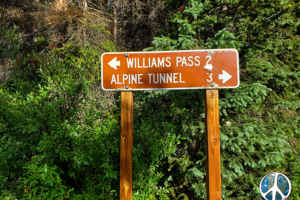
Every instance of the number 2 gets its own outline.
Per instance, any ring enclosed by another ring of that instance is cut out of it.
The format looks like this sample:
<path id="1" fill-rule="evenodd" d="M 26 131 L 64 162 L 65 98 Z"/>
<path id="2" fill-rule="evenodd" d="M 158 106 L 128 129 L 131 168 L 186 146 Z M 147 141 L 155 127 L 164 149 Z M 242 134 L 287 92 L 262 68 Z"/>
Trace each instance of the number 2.
<path id="1" fill-rule="evenodd" d="M 206 63 L 207 66 L 208 64 L 208 62 L 212 59 L 211 56 L 206 56 L 206 58 L 209 58 Z"/>

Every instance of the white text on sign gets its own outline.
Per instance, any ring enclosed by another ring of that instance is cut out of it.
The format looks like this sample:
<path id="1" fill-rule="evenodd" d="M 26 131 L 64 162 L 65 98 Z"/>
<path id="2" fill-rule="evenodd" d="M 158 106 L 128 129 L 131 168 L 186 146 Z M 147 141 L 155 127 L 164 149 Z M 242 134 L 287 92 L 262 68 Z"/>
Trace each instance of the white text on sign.
<path id="1" fill-rule="evenodd" d="M 234 88 L 238 87 L 240 82 L 239 59 L 239 52 L 235 49 L 205 49 L 201 50 L 167 51 L 162 51 L 124 52 L 115 52 L 105 53 L 101 55 L 101 85 L 104 90 L 112 91 L 113 90 L 154 90 L 191 89 L 224 88 Z"/>
<path id="2" fill-rule="evenodd" d="M 126 58 L 128 68 L 152 68 L 167 67 L 171 67 L 171 58 L 169 57 L 159 57 L 155 58 L 146 57 L 142 58 Z M 188 56 L 187 59 L 184 55 L 183 57 L 176 57 L 176 67 L 184 67 L 200 66 L 200 57 L 198 56 L 192 57 L 194 56 Z"/>
<path id="3" fill-rule="evenodd" d="M 182 74 L 180 73 L 148 73 L 149 83 L 150 84 L 155 83 L 153 84 L 170 83 L 184 83 L 186 82 L 182 80 Z M 113 74 L 111 80 L 111 84 L 142 84 L 144 83 L 142 80 L 143 74 L 120 74 L 122 75 L 117 74 Z"/>

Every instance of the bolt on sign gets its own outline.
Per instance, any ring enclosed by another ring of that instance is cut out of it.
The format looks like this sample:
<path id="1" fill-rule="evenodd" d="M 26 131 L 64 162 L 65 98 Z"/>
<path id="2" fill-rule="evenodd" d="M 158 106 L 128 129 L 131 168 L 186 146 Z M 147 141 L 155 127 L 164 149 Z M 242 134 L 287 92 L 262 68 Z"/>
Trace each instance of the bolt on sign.
<path id="1" fill-rule="evenodd" d="M 124 53 L 106 53 L 102 54 L 102 62 L 101 66 L 102 80 L 102 88 L 109 91 L 116 90 L 159 90 L 182 89 L 206 89 L 214 87 L 217 88 L 235 88 L 239 86 L 239 68 L 238 51 L 235 49 L 214 49 L 212 50 L 197 50 L 175 51 L 134 52 Z"/>

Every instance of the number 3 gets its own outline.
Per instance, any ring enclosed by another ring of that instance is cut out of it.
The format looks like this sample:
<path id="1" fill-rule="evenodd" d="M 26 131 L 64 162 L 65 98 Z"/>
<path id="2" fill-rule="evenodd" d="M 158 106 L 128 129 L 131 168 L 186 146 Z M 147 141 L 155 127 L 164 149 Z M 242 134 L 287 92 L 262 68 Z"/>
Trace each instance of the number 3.
<path id="1" fill-rule="evenodd" d="M 212 82 L 213 78 L 212 77 L 212 73 L 206 73 L 211 75 L 209 75 L 210 80 L 208 79 L 207 78 L 207 82 Z"/>

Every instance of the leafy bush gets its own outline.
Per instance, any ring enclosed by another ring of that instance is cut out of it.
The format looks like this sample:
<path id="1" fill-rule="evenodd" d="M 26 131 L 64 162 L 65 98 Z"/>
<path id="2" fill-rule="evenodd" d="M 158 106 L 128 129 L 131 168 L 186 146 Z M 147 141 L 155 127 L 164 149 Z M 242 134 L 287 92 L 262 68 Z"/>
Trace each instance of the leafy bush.
<path id="1" fill-rule="evenodd" d="M 227 1 L 203 1 L 187 0 L 180 11 L 181 1 L 167 0 L 165 5 L 171 12 L 168 29 L 161 29 L 149 50 L 205 49 L 210 48 L 238 48 L 240 56 L 241 85 L 237 89 L 220 90 L 220 122 L 222 182 L 222 199 L 256 199 L 260 196 L 258 186 L 263 174 L 272 169 L 285 170 L 293 185 L 291 197 L 298 200 L 300 184 L 299 123 L 300 92 L 299 71 L 299 4 L 294 0 L 270 1 L 243 0 Z M 45 53 L 37 52 L 18 57 L 18 45 L 14 42 L 12 55 L 17 58 L 14 77 L 0 87 L 0 179 L 1 194 L 2 198 L 35 199 L 118 199 L 119 187 L 120 93 L 98 94 L 94 93 L 100 82 L 100 56 L 96 48 L 89 46 L 81 48 L 69 43 L 62 48 Z M 133 199 L 206 199 L 206 185 L 204 119 L 204 90 L 183 90 L 181 91 L 142 91 L 134 92 L 134 137 L 133 160 Z M 114 45 L 108 41 L 102 48 L 113 51 Z"/>
<path id="2" fill-rule="evenodd" d="M 115 199 L 116 189 L 112 187 L 118 185 L 119 164 L 118 143 L 118 127 L 116 118 L 109 114 L 114 109 L 107 106 L 106 100 L 91 93 L 91 81 L 99 81 L 99 67 L 100 57 L 96 49 L 91 47 L 81 48 L 66 44 L 65 48 L 46 53 L 42 53 L 34 57 L 40 68 L 38 69 L 30 63 L 26 62 L 27 56 L 16 62 L 23 65 L 18 65 L 14 77 L 0 88 L 0 122 L 1 144 L 0 153 L 1 157 L 0 172 L 2 197 L 13 198 L 48 199 L 60 199 L 65 198 L 80 199 L 84 198 L 91 199 Z M 32 66 L 36 75 L 29 79 L 26 75 Z"/>
<path id="3" fill-rule="evenodd" d="M 165 29 L 157 34 L 163 35 L 155 38 L 153 44 L 155 45 L 144 50 L 170 50 L 228 48 L 235 48 L 239 50 L 241 73 L 241 84 L 239 88 L 228 90 L 220 90 L 220 127 L 222 163 L 222 197 L 226 199 L 255 199 L 260 196 L 258 187 L 259 183 L 265 172 L 271 169 L 285 169 L 293 184 L 293 188 L 298 188 L 298 178 L 294 175 L 299 173 L 299 169 L 294 166 L 299 165 L 299 109 L 300 105 L 299 97 L 300 87 L 298 66 L 300 61 L 298 55 L 299 41 L 299 6 L 297 1 L 245 1 L 241 0 L 231 1 L 200 1 L 190 0 L 183 3 L 171 0 L 164 3 L 173 11 L 170 20 L 169 29 Z M 192 180 L 192 187 L 187 188 L 189 198 L 197 197 L 205 200 L 205 180 Z M 202 99 L 185 98 L 187 91 L 179 91 L 172 97 L 179 101 L 194 102 L 188 105 L 185 104 L 185 109 L 195 112 L 197 106 L 193 103 Z M 184 166 L 192 169 L 200 163 L 189 163 L 189 160 L 200 158 L 201 171 L 205 174 L 204 166 L 205 160 L 202 155 L 186 156 Z M 298 198 L 298 189 L 293 189 L 291 196 L 294 200 Z M 185 193 L 183 189 L 177 188 L 175 198 Z M 180 161 L 180 158 L 176 152 L 171 159 Z M 198 140 L 196 146 L 204 146 L 204 140 Z M 189 120 L 197 119 L 202 120 L 189 114 Z M 187 135 L 187 141 L 192 141 L 193 136 Z M 191 142 L 186 142 L 187 147 L 195 145 Z M 189 177 L 184 174 L 178 174 L 178 177 Z M 196 115 L 203 116 L 203 109 Z M 295 148 L 290 148 L 292 143 Z M 192 94 L 197 92 L 191 90 Z"/>

